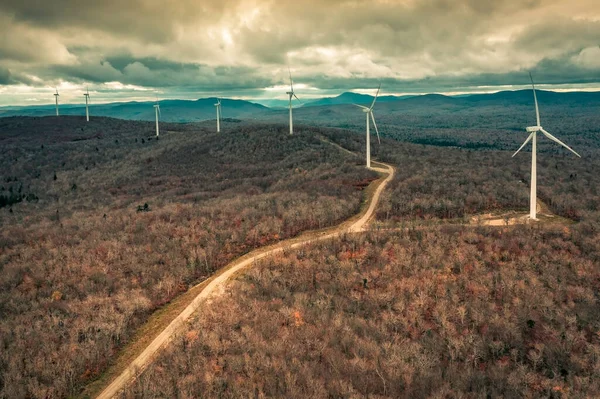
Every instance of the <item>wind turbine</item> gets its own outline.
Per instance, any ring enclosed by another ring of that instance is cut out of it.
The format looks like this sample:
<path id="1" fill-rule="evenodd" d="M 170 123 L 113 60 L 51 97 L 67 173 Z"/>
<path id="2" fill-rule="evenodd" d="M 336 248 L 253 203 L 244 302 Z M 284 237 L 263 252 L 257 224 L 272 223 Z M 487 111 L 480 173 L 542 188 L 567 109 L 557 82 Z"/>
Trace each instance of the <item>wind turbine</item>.
<path id="1" fill-rule="evenodd" d="M 89 122 L 89 111 L 88 107 L 89 97 L 89 88 L 87 88 L 87 92 L 85 93 L 84 94 L 86 105 L 86 121 Z"/>
<path id="2" fill-rule="evenodd" d="M 290 96 L 289 97 L 289 117 L 290 135 L 294 134 L 293 133 L 293 127 L 292 108 L 292 98 L 294 97 L 300 102 L 299 98 L 296 95 L 293 89 L 293 82 L 291 74 L 291 70 L 288 68 L 290 80 L 290 91 L 285 93 Z"/>
<path id="3" fill-rule="evenodd" d="M 372 121 L 376 131 L 379 144 L 380 144 L 380 139 L 378 130 L 373 113 L 373 109 L 379 93 L 380 92 L 381 84 L 380 84 L 376 94 L 370 107 L 366 107 L 358 104 L 352 104 L 362 109 L 366 116 L 366 167 L 369 168 L 371 167 L 370 139 L 370 117 Z"/>
<path id="4" fill-rule="evenodd" d="M 59 116 L 59 111 L 58 102 L 59 94 L 57 88 L 56 89 L 56 93 L 54 94 L 55 98 L 56 110 L 56 116 Z"/>
<path id="5" fill-rule="evenodd" d="M 156 135 L 158 138 L 159 134 L 159 122 L 160 108 L 158 98 L 156 100 L 156 104 L 154 105 L 156 120 Z"/>
<path id="6" fill-rule="evenodd" d="M 220 126 L 221 108 L 221 101 L 218 97 L 217 99 L 217 103 L 213 105 L 216 107 L 217 119 L 217 132 L 220 132 Z"/>
<path id="7" fill-rule="evenodd" d="M 564 143 L 546 131 L 541 125 L 538 105 L 534 82 L 530 72 L 530 76 L 533 92 L 535 105 L 537 126 L 533 126 L 527 127 L 526 130 L 530 134 L 522 145 L 513 155 L 513 157 L 530 141 L 532 141 L 532 162 L 531 171 L 530 204 L 530 219 L 536 220 L 536 207 L 537 203 L 536 198 L 537 181 L 536 154 L 536 139 L 537 132 L 541 132 L 549 139 L 561 145 L 581 158 L 579 154 L 569 147 Z"/>

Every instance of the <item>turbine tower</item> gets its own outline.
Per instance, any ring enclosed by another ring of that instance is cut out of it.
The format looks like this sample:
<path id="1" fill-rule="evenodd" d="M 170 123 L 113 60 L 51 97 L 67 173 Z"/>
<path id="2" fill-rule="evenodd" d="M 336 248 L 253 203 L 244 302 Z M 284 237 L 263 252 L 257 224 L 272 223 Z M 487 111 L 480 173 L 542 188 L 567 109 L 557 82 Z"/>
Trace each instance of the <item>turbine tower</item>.
<path id="1" fill-rule="evenodd" d="M 294 97 L 300 102 L 299 98 L 296 95 L 293 89 L 293 82 L 291 74 L 291 70 L 288 68 L 290 80 L 290 91 L 285 93 L 289 96 L 289 119 L 290 135 L 293 135 L 293 127 L 292 108 L 292 98 Z"/>
<path id="2" fill-rule="evenodd" d="M 375 119 L 373 113 L 373 109 L 379 93 L 380 91 L 381 84 L 380 84 L 376 94 L 370 107 L 366 107 L 361 105 L 355 104 L 354 105 L 362 109 L 366 116 L 366 167 L 369 168 L 371 167 L 370 139 L 370 117 L 376 130 L 379 144 L 380 144 L 380 139 L 378 130 Z"/>
<path id="3" fill-rule="evenodd" d="M 84 94 L 86 106 L 86 121 L 89 122 L 89 111 L 88 107 L 89 97 L 89 88 L 87 88 L 87 92 L 85 93 Z"/>
<path id="4" fill-rule="evenodd" d="M 158 97 L 154 106 L 155 111 L 156 125 L 156 135 L 158 138 L 159 134 L 159 122 L 160 108 L 158 100 Z"/>
<path id="5" fill-rule="evenodd" d="M 54 94 L 55 98 L 56 110 L 56 116 L 59 116 L 59 109 L 58 102 L 59 94 L 57 88 L 56 89 L 56 93 Z"/>
<path id="6" fill-rule="evenodd" d="M 221 101 L 218 97 L 217 99 L 217 103 L 213 105 L 216 107 L 217 119 L 217 132 L 220 132 L 220 126 L 221 108 Z"/>
<path id="7" fill-rule="evenodd" d="M 525 129 L 530 134 L 523 144 L 513 155 L 513 157 L 530 141 L 532 141 L 532 158 L 531 175 L 530 198 L 530 219 L 536 220 L 536 209 L 537 203 L 536 199 L 537 181 L 536 153 L 537 149 L 536 147 L 537 132 L 540 132 L 551 140 L 561 145 L 581 158 L 579 154 L 569 147 L 564 143 L 546 131 L 541 125 L 538 105 L 535 87 L 531 73 L 529 73 L 532 86 L 534 98 L 536 114 L 536 119 L 537 125 L 528 127 Z"/>

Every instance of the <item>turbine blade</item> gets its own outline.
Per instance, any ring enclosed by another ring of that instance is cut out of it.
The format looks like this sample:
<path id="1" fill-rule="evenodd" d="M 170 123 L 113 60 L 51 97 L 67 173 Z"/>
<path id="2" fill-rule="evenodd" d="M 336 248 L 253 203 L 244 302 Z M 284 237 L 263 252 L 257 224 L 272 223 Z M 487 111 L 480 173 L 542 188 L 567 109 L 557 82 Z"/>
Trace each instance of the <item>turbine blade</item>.
<path id="1" fill-rule="evenodd" d="M 534 134 L 534 132 L 533 131 L 522 145 L 512 156 L 513 157 L 519 152 L 523 149 L 523 148 L 532 138 Z"/>
<path id="2" fill-rule="evenodd" d="M 295 93 L 293 93 L 293 95 L 296 99 L 296 100 L 302 104 L 303 104 L 301 100 L 297 97 Z"/>
<path id="3" fill-rule="evenodd" d="M 360 105 L 354 103 L 351 105 L 353 105 L 360 108 L 367 110 L 369 109 L 368 107 Z"/>
<path id="4" fill-rule="evenodd" d="M 576 152 L 564 143 L 548 132 L 543 129 L 541 129 L 542 133 L 547 137 L 553 141 L 561 145 L 576 155 L 581 158 L 581 156 Z"/>
<path id="5" fill-rule="evenodd" d="M 290 68 L 289 67 L 288 65 L 288 69 L 290 81 L 290 86 L 291 90 L 289 90 L 293 93 L 294 92 L 293 87 L 293 82 Z"/>
<path id="6" fill-rule="evenodd" d="M 381 145 L 380 138 L 376 122 L 374 116 L 373 112 L 369 112 L 374 126 L 377 134 L 378 141 L 379 145 L 380 143 Z"/>
<path id="7" fill-rule="evenodd" d="M 380 83 L 375 97 L 374 98 L 370 108 L 368 109 L 373 109 L 374 106 L 378 96 L 378 95 L 380 91 L 381 85 Z"/>
<path id="8" fill-rule="evenodd" d="M 539 110 L 536 93 L 534 82 L 532 76 L 530 72 L 529 74 L 532 86 L 534 97 L 535 104 L 536 116 L 537 126 L 541 126 L 540 123 L 541 123 L 540 120 Z"/>

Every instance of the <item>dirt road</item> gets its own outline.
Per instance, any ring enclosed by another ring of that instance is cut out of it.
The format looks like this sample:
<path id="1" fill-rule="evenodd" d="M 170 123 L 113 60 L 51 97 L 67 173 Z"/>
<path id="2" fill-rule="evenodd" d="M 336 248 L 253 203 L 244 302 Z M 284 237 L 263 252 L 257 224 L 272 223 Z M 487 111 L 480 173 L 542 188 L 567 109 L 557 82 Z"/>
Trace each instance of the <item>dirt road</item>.
<path id="1" fill-rule="evenodd" d="M 369 206 L 364 206 L 362 213 L 334 228 L 319 232 L 307 233 L 296 238 L 283 241 L 275 245 L 264 248 L 258 249 L 234 261 L 211 277 L 210 281 L 191 302 L 127 367 L 121 374 L 117 377 L 101 392 L 97 398 L 102 399 L 113 398 L 137 376 L 147 365 L 151 363 L 154 357 L 183 327 L 187 319 L 203 305 L 208 298 L 223 291 L 228 280 L 235 274 L 251 265 L 258 260 L 281 252 L 285 249 L 295 249 L 313 242 L 330 239 L 344 234 L 362 231 L 373 215 L 381 195 L 385 187 L 393 178 L 395 170 L 389 165 L 378 163 L 383 168 L 372 168 L 388 177 L 380 181 L 367 200 Z"/>

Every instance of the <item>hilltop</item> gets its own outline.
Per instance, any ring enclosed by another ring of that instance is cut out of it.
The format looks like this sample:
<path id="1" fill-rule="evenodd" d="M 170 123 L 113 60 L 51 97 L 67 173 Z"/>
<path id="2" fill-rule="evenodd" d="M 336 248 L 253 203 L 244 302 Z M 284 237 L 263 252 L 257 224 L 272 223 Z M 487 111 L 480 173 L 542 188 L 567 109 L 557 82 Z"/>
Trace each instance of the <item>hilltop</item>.
<path id="1" fill-rule="evenodd" d="M 0 196 L 10 200 L 0 205 L 0 343 L 5 350 L 0 352 L 1 397 L 65 397 L 77 395 L 83 384 L 99 376 L 150 315 L 228 262 L 257 247 L 298 235 L 302 231 L 330 226 L 353 215 L 361 205 L 363 187 L 377 175 L 363 167 L 359 159 L 320 139 L 327 129 L 300 129 L 291 137 L 285 126 L 225 123 L 221 135 L 196 124 L 163 124 L 160 138 L 153 137 L 154 123 L 96 117 L 86 124 L 84 117 L 0 118 L 0 145 L 3 155 L 0 161 Z"/>

